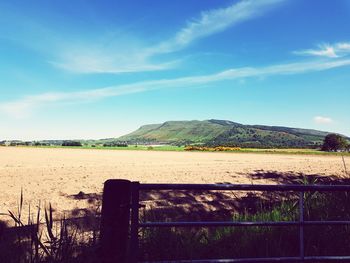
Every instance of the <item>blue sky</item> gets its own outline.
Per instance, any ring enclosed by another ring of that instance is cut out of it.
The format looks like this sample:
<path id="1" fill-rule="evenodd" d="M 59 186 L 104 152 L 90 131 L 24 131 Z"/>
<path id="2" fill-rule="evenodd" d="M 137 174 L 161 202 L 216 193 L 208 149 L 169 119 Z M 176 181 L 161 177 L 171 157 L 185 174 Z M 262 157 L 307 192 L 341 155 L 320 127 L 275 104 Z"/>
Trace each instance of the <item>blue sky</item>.
<path id="1" fill-rule="evenodd" d="M 337 132 L 350 135 L 350 0 L 324 0 L 316 1 L 294 0 L 244 0 L 128 1 L 98 1 L 78 0 L 72 1 L 14 0 L 0 2 L 0 139 L 52 139 L 105 138 L 116 137 L 127 133 L 144 124 L 163 122 L 169 120 L 226 119 L 247 124 L 260 124 L 310 128 Z"/>

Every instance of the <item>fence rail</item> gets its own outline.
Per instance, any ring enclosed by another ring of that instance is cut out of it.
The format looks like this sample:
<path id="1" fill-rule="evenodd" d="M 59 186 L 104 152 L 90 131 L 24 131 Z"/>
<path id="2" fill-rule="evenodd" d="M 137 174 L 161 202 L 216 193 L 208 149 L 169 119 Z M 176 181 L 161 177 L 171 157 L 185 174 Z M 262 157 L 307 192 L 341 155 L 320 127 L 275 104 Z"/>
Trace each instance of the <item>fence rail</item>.
<path id="1" fill-rule="evenodd" d="M 288 262 L 292 261 L 297 262 L 316 261 L 350 261 L 350 251 L 348 256 L 305 256 L 304 243 L 304 226 L 339 225 L 350 225 L 350 221 L 343 220 L 335 221 L 308 221 L 304 220 L 304 192 L 321 192 L 350 191 L 350 185 L 261 185 L 231 184 L 141 184 L 138 182 L 131 182 L 123 180 L 110 180 L 105 183 L 105 187 L 103 199 L 102 214 L 101 235 L 102 241 L 109 242 L 114 242 L 119 238 L 118 231 L 116 232 L 108 226 L 103 225 L 104 217 L 110 218 L 109 210 L 114 209 L 124 210 L 125 217 L 130 221 L 130 226 L 126 222 L 125 218 L 121 220 L 114 216 L 113 218 L 119 222 L 124 222 L 123 227 L 127 229 L 130 227 L 130 238 L 129 247 L 126 251 L 115 250 L 119 253 L 124 254 L 116 261 L 116 255 L 106 250 L 104 263 L 121 262 L 129 262 L 134 263 L 139 262 L 139 229 L 145 228 L 174 227 L 179 227 L 183 228 L 190 227 L 225 227 L 278 226 L 295 226 L 299 228 L 299 255 L 295 257 L 250 258 L 222 259 L 192 260 L 181 260 L 171 261 L 167 260 L 166 262 L 248 262 Z M 276 221 L 271 222 L 267 221 L 243 222 L 227 221 L 221 222 L 217 221 L 211 222 L 206 221 L 184 222 L 139 222 L 139 212 L 140 206 L 139 193 L 143 190 L 189 190 L 232 191 L 262 191 L 285 192 L 298 192 L 299 221 Z M 127 201 L 123 205 L 117 200 L 117 207 L 110 206 L 111 202 L 108 198 L 118 198 L 118 187 L 109 187 L 112 185 L 117 186 L 118 182 L 128 186 L 129 192 L 128 198 L 122 198 Z M 123 235 L 124 242 L 128 243 L 127 238 Z M 110 230 L 115 234 L 112 237 L 108 230 Z"/>

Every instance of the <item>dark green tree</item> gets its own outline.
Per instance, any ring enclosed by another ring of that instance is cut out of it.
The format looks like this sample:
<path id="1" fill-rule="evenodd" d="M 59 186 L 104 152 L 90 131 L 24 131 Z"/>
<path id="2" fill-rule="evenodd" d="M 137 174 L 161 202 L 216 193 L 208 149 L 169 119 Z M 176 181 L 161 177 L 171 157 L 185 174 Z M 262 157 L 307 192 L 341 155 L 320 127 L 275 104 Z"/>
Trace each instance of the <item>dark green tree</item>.
<path id="1" fill-rule="evenodd" d="M 346 149 L 347 145 L 347 141 L 341 136 L 337 134 L 328 134 L 325 138 L 323 143 L 322 150 L 323 151 L 335 151 L 342 150 Z"/>
<path id="2" fill-rule="evenodd" d="M 82 146 L 81 142 L 77 141 L 64 141 L 62 144 L 62 146 L 75 146 L 79 147 Z"/>

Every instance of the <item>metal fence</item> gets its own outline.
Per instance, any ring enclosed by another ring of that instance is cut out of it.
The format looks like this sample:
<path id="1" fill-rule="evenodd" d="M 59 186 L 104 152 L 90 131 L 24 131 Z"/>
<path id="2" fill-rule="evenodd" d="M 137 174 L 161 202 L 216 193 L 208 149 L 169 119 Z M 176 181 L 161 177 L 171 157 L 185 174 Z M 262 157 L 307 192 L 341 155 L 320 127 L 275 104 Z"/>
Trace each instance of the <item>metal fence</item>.
<path id="1" fill-rule="evenodd" d="M 348 256 L 306 256 L 304 248 L 304 226 L 337 225 L 350 225 L 350 221 L 308 221 L 304 220 L 304 192 L 323 192 L 350 191 L 350 185 L 331 185 L 327 186 L 323 185 L 245 185 L 223 184 L 141 184 L 138 182 L 131 182 L 131 227 L 130 252 L 130 262 L 139 262 L 139 256 L 138 252 L 139 248 L 139 229 L 145 228 L 164 227 L 239 227 L 262 226 L 297 226 L 299 229 L 299 255 L 295 257 L 248 258 L 222 259 L 167 261 L 165 262 L 257 262 L 289 262 L 293 261 L 297 262 L 312 261 L 350 261 L 350 251 Z M 139 192 L 142 190 L 201 190 L 230 191 L 264 191 L 283 192 L 290 191 L 299 193 L 299 220 L 295 221 L 265 222 L 240 222 L 228 221 L 220 222 L 216 221 L 212 222 L 158 222 L 149 222 L 139 223 Z"/>
<path id="2" fill-rule="evenodd" d="M 131 182 L 127 180 L 115 180 L 107 180 L 104 187 L 101 220 L 101 263 L 117 263 L 126 262 L 135 263 L 140 261 L 139 252 L 139 230 L 147 228 L 188 227 L 248 227 L 255 226 L 282 227 L 293 226 L 298 228 L 299 240 L 299 252 L 297 256 L 289 257 L 253 258 L 217 259 L 197 260 L 192 259 L 171 261 L 165 259 L 159 262 L 243 262 L 299 262 L 310 261 L 315 262 L 324 261 L 343 262 L 345 261 L 350 262 L 350 250 L 348 256 L 311 256 L 305 255 L 304 236 L 304 226 L 329 226 L 334 225 L 345 226 L 350 225 L 350 221 L 343 220 L 333 221 L 312 221 L 304 219 L 304 204 L 306 192 L 350 192 L 350 185 L 246 185 L 224 184 L 141 184 L 138 182 Z M 140 206 L 140 191 L 150 191 L 152 190 L 158 191 L 165 190 L 175 190 L 193 191 L 197 190 L 216 191 L 246 191 L 291 192 L 298 193 L 298 220 L 292 221 L 255 221 L 251 222 L 231 221 L 215 221 L 175 222 L 140 222 L 139 218 Z"/>

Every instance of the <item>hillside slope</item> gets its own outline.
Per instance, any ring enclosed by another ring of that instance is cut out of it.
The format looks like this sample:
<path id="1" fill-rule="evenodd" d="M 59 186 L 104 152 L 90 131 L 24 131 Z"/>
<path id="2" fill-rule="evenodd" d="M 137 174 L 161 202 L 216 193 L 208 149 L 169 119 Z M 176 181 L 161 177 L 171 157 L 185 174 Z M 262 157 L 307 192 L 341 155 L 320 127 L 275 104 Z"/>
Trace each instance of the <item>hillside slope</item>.
<path id="1" fill-rule="evenodd" d="M 306 129 L 273 126 L 253 125 L 246 125 L 224 120 L 211 120 L 199 121 L 195 120 L 193 121 L 168 121 L 162 124 L 155 124 L 142 126 L 137 130 L 127 135 L 117 138 L 121 141 L 126 141 L 130 143 L 163 143 L 180 145 L 191 144 L 224 145 L 250 147 L 313 147 L 322 144 L 324 138 L 329 132 Z"/>
<path id="2" fill-rule="evenodd" d="M 145 125 L 140 127 L 138 130 L 122 137 L 118 138 L 120 140 L 134 142 L 150 142 L 173 143 L 205 143 L 217 137 L 221 134 L 229 130 L 232 125 L 228 124 L 225 125 L 208 121 L 169 121 L 162 124 Z"/>

